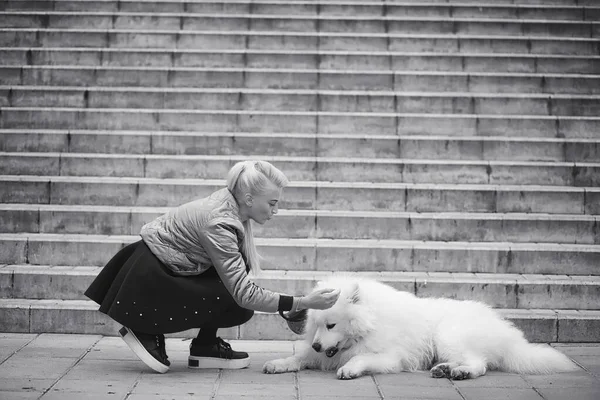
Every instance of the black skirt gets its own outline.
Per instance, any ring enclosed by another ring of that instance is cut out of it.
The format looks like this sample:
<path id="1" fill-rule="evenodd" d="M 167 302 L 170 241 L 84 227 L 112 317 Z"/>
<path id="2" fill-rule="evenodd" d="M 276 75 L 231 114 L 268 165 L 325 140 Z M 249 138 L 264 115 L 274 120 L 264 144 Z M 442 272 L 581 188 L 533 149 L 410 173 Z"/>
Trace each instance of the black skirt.
<path id="1" fill-rule="evenodd" d="M 251 318 L 253 311 L 244 309 L 238 306 L 223 284 L 213 267 L 202 274 L 191 276 L 178 276 L 157 259 L 144 242 L 140 240 L 121 249 L 106 265 L 86 291 L 85 295 L 100 305 L 99 310 L 123 325 L 135 331 L 153 334 L 180 332 L 188 329 L 206 327 L 228 327 L 242 324 Z"/>

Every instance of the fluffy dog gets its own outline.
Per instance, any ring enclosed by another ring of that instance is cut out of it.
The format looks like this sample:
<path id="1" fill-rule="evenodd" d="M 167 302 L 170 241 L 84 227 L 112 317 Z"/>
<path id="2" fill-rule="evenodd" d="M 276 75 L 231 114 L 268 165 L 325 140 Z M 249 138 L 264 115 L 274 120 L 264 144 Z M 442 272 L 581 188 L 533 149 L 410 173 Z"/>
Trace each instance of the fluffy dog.
<path id="1" fill-rule="evenodd" d="M 487 305 L 473 301 L 463 301 L 440 298 L 419 298 L 409 293 L 400 291 L 374 280 L 343 278 L 335 278 L 321 283 L 316 286 L 340 289 L 340 297 L 332 308 L 325 310 L 309 310 L 306 321 L 304 346 L 291 357 L 267 362 L 262 369 L 266 373 L 280 373 L 297 371 L 303 369 L 337 370 L 337 377 L 341 379 L 352 379 L 368 373 L 391 373 L 429 369 L 433 378 L 469 379 L 484 375 L 487 370 L 498 370 L 515 373 L 538 374 L 577 370 L 576 365 L 563 354 L 546 345 L 531 344 L 524 338 L 523 333 L 510 322 L 503 319 Z"/>

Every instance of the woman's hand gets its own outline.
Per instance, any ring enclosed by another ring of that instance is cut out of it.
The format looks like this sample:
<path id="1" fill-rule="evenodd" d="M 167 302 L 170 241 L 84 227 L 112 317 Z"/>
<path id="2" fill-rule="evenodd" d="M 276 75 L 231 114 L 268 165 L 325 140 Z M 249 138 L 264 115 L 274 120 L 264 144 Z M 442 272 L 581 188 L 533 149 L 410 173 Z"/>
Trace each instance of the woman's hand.
<path id="1" fill-rule="evenodd" d="M 340 290 L 338 289 L 325 288 L 316 290 L 305 296 L 300 300 L 301 306 L 302 308 L 321 309 L 327 309 L 333 306 L 337 300 L 340 294 Z"/>

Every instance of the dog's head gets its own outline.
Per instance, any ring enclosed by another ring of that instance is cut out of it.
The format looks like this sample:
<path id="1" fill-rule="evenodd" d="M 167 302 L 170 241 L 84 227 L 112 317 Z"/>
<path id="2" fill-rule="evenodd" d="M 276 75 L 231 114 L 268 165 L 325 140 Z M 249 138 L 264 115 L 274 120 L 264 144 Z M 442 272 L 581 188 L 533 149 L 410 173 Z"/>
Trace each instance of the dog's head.
<path id="1" fill-rule="evenodd" d="M 317 288 L 327 287 L 340 289 L 340 296 L 332 308 L 324 310 L 309 310 L 306 328 L 307 337 L 313 349 L 318 352 L 324 352 L 327 357 L 334 357 L 339 351 L 348 349 L 373 329 L 372 316 L 362 297 L 359 282 L 350 280 L 319 282 Z"/>

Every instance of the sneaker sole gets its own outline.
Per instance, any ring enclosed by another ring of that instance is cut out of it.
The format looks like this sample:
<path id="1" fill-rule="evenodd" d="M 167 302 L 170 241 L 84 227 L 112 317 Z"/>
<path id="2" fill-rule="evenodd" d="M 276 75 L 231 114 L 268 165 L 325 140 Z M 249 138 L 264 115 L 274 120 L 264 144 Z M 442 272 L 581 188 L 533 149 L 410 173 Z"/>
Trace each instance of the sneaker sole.
<path id="1" fill-rule="evenodd" d="M 155 371 L 161 373 L 166 373 L 169 369 L 169 367 L 161 363 L 152 356 L 144 347 L 139 341 L 135 334 L 128 328 L 124 327 L 119 330 L 119 334 L 132 351 L 136 354 L 137 357 L 149 367 Z"/>
<path id="2" fill-rule="evenodd" d="M 250 364 L 250 357 L 242 359 L 223 359 L 211 357 L 204 357 L 188 356 L 188 368 L 197 369 L 242 369 L 248 367 Z"/>

